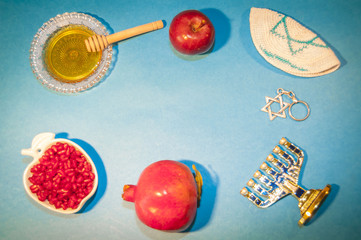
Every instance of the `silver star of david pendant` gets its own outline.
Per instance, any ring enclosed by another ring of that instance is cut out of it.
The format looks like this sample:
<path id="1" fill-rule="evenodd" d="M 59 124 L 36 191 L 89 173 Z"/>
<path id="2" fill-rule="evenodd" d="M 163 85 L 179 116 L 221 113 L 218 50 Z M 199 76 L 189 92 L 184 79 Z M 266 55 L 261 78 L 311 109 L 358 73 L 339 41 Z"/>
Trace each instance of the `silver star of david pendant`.
<path id="1" fill-rule="evenodd" d="M 277 117 L 286 118 L 285 110 L 291 105 L 285 101 L 284 103 L 282 97 L 283 93 L 279 93 L 276 97 L 272 98 L 271 98 L 267 96 L 265 97 L 266 101 L 267 104 L 260 110 L 267 113 L 268 113 L 271 121 L 275 119 Z M 278 102 L 280 106 L 280 110 L 277 112 L 273 112 L 271 109 L 271 105 L 276 102 L 277 104 Z"/>

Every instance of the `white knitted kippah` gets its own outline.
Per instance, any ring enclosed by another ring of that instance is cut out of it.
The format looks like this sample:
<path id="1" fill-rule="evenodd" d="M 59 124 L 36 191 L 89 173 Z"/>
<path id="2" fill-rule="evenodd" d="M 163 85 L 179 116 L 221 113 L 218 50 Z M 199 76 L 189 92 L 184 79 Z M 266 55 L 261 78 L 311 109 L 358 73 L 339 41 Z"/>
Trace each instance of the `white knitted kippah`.
<path id="1" fill-rule="evenodd" d="M 324 75 L 332 72 L 336 70 L 340 67 L 340 62 L 331 49 L 326 43 L 322 41 L 320 37 L 290 17 L 285 15 L 268 9 L 256 8 L 251 8 L 250 15 L 250 29 L 253 42 L 257 50 L 269 63 L 282 70 L 293 75 L 304 77 L 314 77 Z"/>

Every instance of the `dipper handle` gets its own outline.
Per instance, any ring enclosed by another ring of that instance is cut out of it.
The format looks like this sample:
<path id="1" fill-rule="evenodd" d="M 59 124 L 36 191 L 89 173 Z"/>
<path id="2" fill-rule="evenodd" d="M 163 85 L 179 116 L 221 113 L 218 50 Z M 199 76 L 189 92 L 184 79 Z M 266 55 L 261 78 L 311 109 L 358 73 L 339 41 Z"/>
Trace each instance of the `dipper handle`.
<path id="1" fill-rule="evenodd" d="M 100 35 L 94 35 L 85 40 L 85 44 L 88 52 L 93 52 L 100 51 L 107 47 L 108 45 L 125 39 L 145 33 L 163 28 L 164 26 L 162 19 L 157 21 L 153 22 L 142 25 L 125 30 L 106 36 Z"/>

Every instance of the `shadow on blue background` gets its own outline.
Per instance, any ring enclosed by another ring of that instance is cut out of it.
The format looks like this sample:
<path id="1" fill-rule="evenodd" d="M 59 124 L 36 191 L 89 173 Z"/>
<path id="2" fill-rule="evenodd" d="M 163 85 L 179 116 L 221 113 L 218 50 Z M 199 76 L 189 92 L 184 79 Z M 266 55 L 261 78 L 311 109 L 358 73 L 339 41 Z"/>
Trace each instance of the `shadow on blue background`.
<path id="1" fill-rule="evenodd" d="M 249 55 L 258 63 L 268 69 L 278 74 L 290 77 L 291 76 L 295 78 L 305 79 L 306 78 L 289 74 L 277 68 L 265 60 L 258 52 L 253 43 L 250 31 L 250 22 L 249 24 L 250 8 L 242 14 L 242 23 L 240 31 L 240 35 L 242 40 L 243 45 Z M 339 60 L 341 64 L 340 68 L 344 66 L 347 62 L 335 48 L 328 42 L 321 37 L 316 31 L 300 22 L 291 16 L 288 15 L 277 10 L 269 9 L 273 11 L 278 12 L 295 20 L 305 27 L 307 28 L 319 36 L 332 50 L 335 54 Z M 315 77 L 313 77 L 306 77 L 311 79 Z"/>
<path id="2" fill-rule="evenodd" d="M 70 140 L 76 143 L 77 144 L 89 155 L 93 162 L 96 168 L 98 175 L 98 186 L 97 190 L 93 196 L 86 202 L 82 208 L 78 213 L 85 213 L 89 211 L 97 204 L 104 194 L 107 186 L 107 177 L 104 165 L 101 158 L 100 157 L 94 148 L 89 144 L 82 140 L 78 139 L 69 139 L 68 137 L 68 133 L 59 133 L 57 134 L 56 134 L 55 138 L 61 138 Z"/>
<path id="3" fill-rule="evenodd" d="M 163 24 L 163 28 L 166 28 L 167 26 L 167 22 L 164 20 L 162 20 Z"/>
<path id="4" fill-rule="evenodd" d="M 205 9 L 201 9 L 200 11 L 206 15 L 209 18 L 213 25 L 215 29 L 216 34 L 215 38 L 215 42 L 213 47 L 211 51 L 215 52 L 219 50 L 224 46 L 225 46 L 228 41 L 230 37 L 231 30 L 231 26 L 230 21 L 224 13 L 217 9 L 212 8 L 209 8 Z"/>
<path id="5" fill-rule="evenodd" d="M 211 219 L 216 200 L 217 190 L 219 183 L 219 178 L 214 172 L 210 173 L 205 167 L 193 161 L 189 160 L 181 160 L 178 161 L 186 165 L 191 169 L 194 164 L 196 168 L 201 174 L 203 179 L 203 183 L 201 199 L 198 207 L 196 216 L 194 221 L 192 224 L 185 232 L 193 232 L 201 229 L 207 225 Z"/>

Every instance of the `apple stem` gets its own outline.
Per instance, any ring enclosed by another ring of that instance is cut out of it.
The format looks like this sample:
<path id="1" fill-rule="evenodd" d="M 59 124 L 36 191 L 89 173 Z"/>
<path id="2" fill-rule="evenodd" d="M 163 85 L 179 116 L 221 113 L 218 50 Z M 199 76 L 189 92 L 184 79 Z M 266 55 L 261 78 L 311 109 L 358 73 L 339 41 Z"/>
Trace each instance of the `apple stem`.
<path id="1" fill-rule="evenodd" d="M 201 24 L 196 26 L 196 28 L 193 24 L 192 26 L 192 30 L 193 32 L 197 32 L 207 23 L 203 21 L 202 20 Z"/>
<path id="2" fill-rule="evenodd" d="M 123 192 L 122 196 L 123 200 L 131 202 L 134 202 L 135 198 L 136 185 L 124 185 L 123 190 Z"/>

